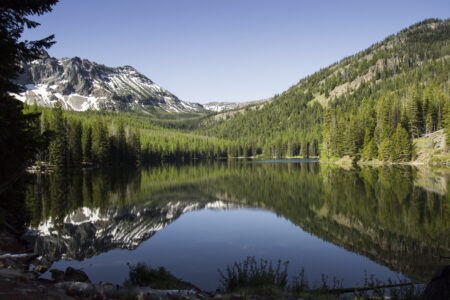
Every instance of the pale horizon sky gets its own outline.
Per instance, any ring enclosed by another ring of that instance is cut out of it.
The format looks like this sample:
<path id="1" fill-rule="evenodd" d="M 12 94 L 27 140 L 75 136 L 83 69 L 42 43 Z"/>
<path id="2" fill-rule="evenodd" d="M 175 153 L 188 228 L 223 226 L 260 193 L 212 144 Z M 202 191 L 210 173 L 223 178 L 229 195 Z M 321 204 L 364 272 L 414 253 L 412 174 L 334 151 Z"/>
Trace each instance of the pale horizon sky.
<path id="1" fill-rule="evenodd" d="M 450 1 L 405 1 L 367 1 L 353 0 L 349 1 L 243 0 L 212 1 L 208 0 L 138 0 L 130 1 L 108 0 L 60 0 L 51 13 L 35 18 L 42 25 L 35 29 L 25 31 L 23 39 L 34 40 L 53 34 L 57 43 L 47 52 L 56 58 L 76 56 L 109 66 L 130 65 L 162 87 L 173 93 L 183 100 L 202 103 L 213 101 L 246 101 L 264 99 L 283 92 L 303 78 L 345 57 L 356 53 L 413 24 L 428 18 L 448 19 L 450 11 Z"/>

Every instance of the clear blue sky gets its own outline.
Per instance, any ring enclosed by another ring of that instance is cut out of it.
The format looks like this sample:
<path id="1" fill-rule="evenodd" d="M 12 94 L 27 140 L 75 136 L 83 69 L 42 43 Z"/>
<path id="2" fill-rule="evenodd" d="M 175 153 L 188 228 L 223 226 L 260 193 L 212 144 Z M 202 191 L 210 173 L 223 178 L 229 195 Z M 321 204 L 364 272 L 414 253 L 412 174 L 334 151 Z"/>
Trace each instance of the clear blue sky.
<path id="1" fill-rule="evenodd" d="M 352 1 L 250 0 L 128 0 L 60 0 L 51 13 L 35 18 L 43 25 L 25 33 L 23 37 L 30 40 L 40 38 L 55 33 L 57 43 L 49 51 L 50 55 L 60 58 L 77 56 L 110 66 L 130 65 L 183 100 L 203 103 L 217 100 L 241 101 L 263 99 L 282 92 L 306 76 L 342 58 L 353 54 L 390 35 L 426 18 L 435 17 L 443 19 L 450 17 L 450 1 L 402 1 L 388 0 L 369 1 L 357 0 Z"/>

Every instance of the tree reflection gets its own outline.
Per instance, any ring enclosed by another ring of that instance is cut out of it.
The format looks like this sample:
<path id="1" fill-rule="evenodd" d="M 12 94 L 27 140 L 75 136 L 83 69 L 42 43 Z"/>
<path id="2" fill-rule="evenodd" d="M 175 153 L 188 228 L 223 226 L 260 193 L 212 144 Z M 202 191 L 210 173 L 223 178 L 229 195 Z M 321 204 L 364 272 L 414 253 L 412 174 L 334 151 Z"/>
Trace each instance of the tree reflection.
<path id="1" fill-rule="evenodd" d="M 53 174 L 37 176 L 34 184 L 29 187 L 26 199 L 28 212 L 31 217 L 30 226 L 35 227 L 41 222 L 50 219 L 61 225 L 66 215 L 81 207 L 99 208 L 103 211 L 110 207 L 119 207 L 125 210 L 132 205 L 151 202 L 168 202 L 171 194 L 189 195 L 209 201 L 221 201 L 269 209 L 315 235 L 351 251 L 357 252 L 416 279 L 423 280 L 429 277 L 439 263 L 439 254 L 448 255 L 450 251 L 450 200 L 447 173 L 441 175 L 444 186 L 438 189 L 445 192 L 437 193 L 434 188 L 416 184 L 420 179 L 416 168 L 408 166 L 396 166 L 347 170 L 331 165 L 323 165 L 316 163 L 263 163 L 240 161 L 229 161 L 224 163 L 184 165 L 165 165 L 137 170 L 133 169 L 74 170 L 69 173 L 57 170 Z"/>

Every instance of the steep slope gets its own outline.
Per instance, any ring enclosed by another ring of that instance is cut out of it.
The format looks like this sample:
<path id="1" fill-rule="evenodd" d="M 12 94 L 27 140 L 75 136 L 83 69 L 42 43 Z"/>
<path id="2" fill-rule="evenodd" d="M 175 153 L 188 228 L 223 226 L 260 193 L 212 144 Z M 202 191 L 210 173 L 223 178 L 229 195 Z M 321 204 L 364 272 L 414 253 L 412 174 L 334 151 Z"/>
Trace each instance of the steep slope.
<path id="1" fill-rule="evenodd" d="M 233 116 L 228 120 L 209 119 L 204 125 L 209 127 L 208 134 L 240 141 L 246 154 L 258 154 L 263 153 L 273 156 L 295 155 L 314 156 L 322 154 L 338 157 L 344 155 L 356 156 L 368 151 L 367 144 L 372 140 L 372 153 L 367 157 L 394 160 L 397 156 L 384 153 L 385 149 L 392 150 L 393 140 L 401 127 L 408 133 L 410 145 L 411 139 L 444 127 L 450 99 L 448 85 L 450 65 L 450 20 L 429 19 L 416 24 L 393 35 L 357 54 L 346 58 L 305 78 L 285 92 L 274 97 L 271 102 L 256 110 L 247 110 Z M 406 156 L 400 159 L 407 160 Z"/>
<path id="2" fill-rule="evenodd" d="M 35 101 L 39 105 L 50 107 L 57 101 L 61 102 L 64 109 L 77 111 L 94 110 L 125 111 L 140 111 L 144 112 L 157 111 L 180 112 L 189 112 L 204 111 L 203 107 L 199 104 L 181 101 L 174 95 L 160 87 L 132 67 L 128 66 L 113 68 L 109 67 L 76 57 L 70 58 L 56 59 L 44 54 L 42 58 L 24 65 L 24 72 L 19 79 L 19 83 L 25 86 L 27 90 L 15 97 L 32 105 Z"/>

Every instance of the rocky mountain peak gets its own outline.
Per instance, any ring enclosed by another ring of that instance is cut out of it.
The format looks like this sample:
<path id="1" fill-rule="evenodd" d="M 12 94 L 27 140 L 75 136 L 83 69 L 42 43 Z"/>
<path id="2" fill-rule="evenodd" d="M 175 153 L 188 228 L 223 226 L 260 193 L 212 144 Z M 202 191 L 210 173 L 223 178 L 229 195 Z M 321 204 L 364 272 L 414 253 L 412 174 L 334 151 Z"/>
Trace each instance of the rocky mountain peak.
<path id="1" fill-rule="evenodd" d="M 24 73 L 20 75 L 18 82 L 26 87 L 26 91 L 15 96 L 20 100 L 31 104 L 35 102 L 39 105 L 51 107 L 57 102 L 62 103 L 64 109 L 80 111 L 91 110 L 126 111 L 138 111 L 148 112 L 153 111 L 186 112 L 204 111 L 203 105 L 182 101 L 168 91 L 162 88 L 131 66 L 124 66 L 113 68 L 84 59 L 78 57 L 57 59 L 43 52 L 42 58 L 23 65 Z"/>

